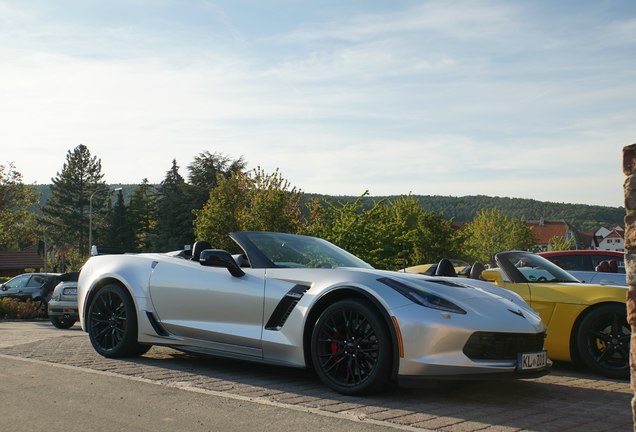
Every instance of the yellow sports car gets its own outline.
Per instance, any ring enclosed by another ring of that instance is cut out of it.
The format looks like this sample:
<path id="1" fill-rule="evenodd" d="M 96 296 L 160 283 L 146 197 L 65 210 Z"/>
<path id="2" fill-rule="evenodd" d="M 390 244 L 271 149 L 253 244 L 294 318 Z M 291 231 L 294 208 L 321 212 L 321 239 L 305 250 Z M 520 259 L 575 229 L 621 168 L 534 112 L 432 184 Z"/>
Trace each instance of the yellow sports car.
<path id="1" fill-rule="evenodd" d="M 629 346 L 631 331 L 626 319 L 626 299 L 627 287 L 604 285 L 584 284 L 562 269 L 543 257 L 527 252 L 510 251 L 497 254 L 495 258 L 499 268 L 483 270 L 481 278 L 516 292 L 539 314 L 547 326 L 547 335 L 545 345 L 550 359 L 565 361 L 581 361 L 591 369 L 608 377 L 625 378 L 629 376 Z"/>
<path id="2" fill-rule="evenodd" d="M 437 274 L 440 267 L 439 263 L 434 263 L 430 264 L 423 264 L 410 267 L 404 269 L 404 272 L 428 275 L 432 276 Z M 450 259 L 448 260 L 453 267 L 457 275 L 464 275 L 470 268 L 470 264 L 462 260 L 454 259 Z"/>

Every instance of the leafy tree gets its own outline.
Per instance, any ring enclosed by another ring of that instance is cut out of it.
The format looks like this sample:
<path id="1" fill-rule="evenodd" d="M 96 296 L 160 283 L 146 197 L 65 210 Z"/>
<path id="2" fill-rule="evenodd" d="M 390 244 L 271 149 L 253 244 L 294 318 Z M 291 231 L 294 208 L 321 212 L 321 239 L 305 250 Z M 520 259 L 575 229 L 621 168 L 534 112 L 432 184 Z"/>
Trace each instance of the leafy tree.
<path id="1" fill-rule="evenodd" d="M 67 152 L 66 161 L 61 169 L 52 180 L 51 195 L 43 209 L 42 222 L 49 231 L 52 238 L 61 247 L 65 245 L 71 245 L 79 250 L 83 254 L 88 253 L 88 243 L 89 213 L 90 197 L 93 196 L 92 205 L 92 212 L 93 232 L 98 233 L 105 224 L 102 212 L 106 203 L 110 201 L 107 186 L 102 180 L 101 160 L 91 155 L 89 149 L 81 143 L 72 151 Z"/>
<path id="2" fill-rule="evenodd" d="M 179 167 L 176 160 L 173 160 L 172 167 L 167 173 L 159 188 L 157 203 L 157 222 L 156 229 L 157 233 L 153 247 L 159 250 L 170 250 L 181 249 L 185 245 L 192 245 L 194 236 L 192 224 L 194 218 L 192 210 L 192 203 L 189 192 L 190 192 L 189 186 L 179 173 Z"/>
<path id="3" fill-rule="evenodd" d="M 368 190 L 354 201 L 339 201 L 335 203 L 328 199 L 316 200 L 310 203 L 310 215 L 302 229 L 303 233 L 323 238 L 350 252 L 373 265 L 378 264 L 374 258 L 381 253 L 383 247 L 377 231 L 379 226 L 383 202 L 375 202 L 371 208 L 365 208 L 363 198 L 368 195 Z"/>
<path id="4" fill-rule="evenodd" d="M 475 219 L 464 227 L 463 232 L 465 238 L 464 247 L 466 252 L 470 258 L 486 263 L 494 264 L 494 255 L 499 252 L 507 250 L 528 250 L 534 242 L 532 232 L 525 221 L 506 216 L 494 208 L 489 210 L 485 209 L 479 211 Z"/>
<path id="5" fill-rule="evenodd" d="M 437 261 L 443 257 L 453 257 L 458 255 L 459 246 L 451 225 L 451 221 L 445 219 L 442 215 L 423 210 L 414 196 L 404 196 L 393 201 L 383 200 L 373 202 L 372 206 L 365 205 L 364 201 L 368 191 L 354 201 L 342 201 L 334 203 L 327 199 L 315 199 L 309 202 L 309 213 L 302 231 L 307 234 L 322 237 L 349 251 L 377 268 L 398 269 L 417 264 Z"/>
<path id="6" fill-rule="evenodd" d="M 213 247 L 226 250 L 235 250 L 235 244 L 228 236 L 229 232 L 240 230 L 239 213 L 247 207 L 247 191 L 250 186 L 250 179 L 248 173 L 238 172 L 227 178 L 219 177 L 216 187 L 210 192 L 209 199 L 201 210 L 194 210 L 195 218 L 194 224 L 196 238 L 209 241 Z"/>
<path id="7" fill-rule="evenodd" d="M 141 184 L 136 187 L 131 197 L 130 206 L 130 215 L 131 223 L 134 239 L 134 250 L 142 252 L 151 251 L 153 243 L 156 243 L 156 231 L 157 195 L 155 191 L 155 187 L 149 184 L 147 178 L 144 178 Z"/>
<path id="8" fill-rule="evenodd" d="M 22 174 L 17 171 L 13 163 L 10 163 L 6 166 L 0 164 L 0 250 L 18 250 L 25 246 L 35 243 L 36 237 L 36 220 L 31 208 L 37 206 L 39 198 L 35 186 L 25 185 L 22 181 Z"/>
<path id="9" fill-rule="evenodd" d="M 246 230 L 262 231 L 297 232 L 301 214 L 299 204 L 303 193 L 296 188 L 291 186 L 289 182 L 283 178 L 278 169 L 273 173 L 267 174 L 259 167 L 252 171 L 248 181 L 242 183 L 247 186 L 247 205 L 239 210 L 238 217 L 240 226 Z"/>
<path id="10" fill-rule="evenodd" d="M 190 173 L 189 182 L 192 188 L 193 202 L 193 209 L 201 209 L 208 199 L 211 190 L 215 188 L 217 184 L 217 178 L 221 176 L 226 179 L 233 173 L 244 171 L 246 164 L 242 157 L 238 159 L 233 160 L 221 153 L 205 151 L 196 156 L 193 161 L 188 167 Z"/>
<path id="11" fill-rule="evenodd" d="M 261 168 L 248 173 L 237 171 L 231 174 L 229 178 L 217 176 L 217 186 L 211 192 L 208 200 L 202 210 L 195 210 L 195 231 L 197 239 L 203 239 L 209 241 L 214 247 L 229 250 L 234 250 L 235 246 L 228 236 L 229 232 L 237 230 L 254 230 L 292 232 L 298 231 L 299 219 L 301 214 L 299 204 L 303 192 L 289 186 L 289 182 L 283 178 L 278 171 L 267 175 Z"/>
<path id="12" fill-rule="evenodd" d="M 452 227 L 452 221 L 446 219 L 440 214 L 422 209 L 415 197 L 408 195 L 391 202 L 387 202 L 383 207 L 382 215 L 380 219 L 385 228 L 376 231 L 385 235 L 383 241 L 386 246 L 379 260 L 381 268 L 397 269 L 424 263 L 436 262 L 445 257 L 456 257 L 460 255 L 458 239 Z"/>

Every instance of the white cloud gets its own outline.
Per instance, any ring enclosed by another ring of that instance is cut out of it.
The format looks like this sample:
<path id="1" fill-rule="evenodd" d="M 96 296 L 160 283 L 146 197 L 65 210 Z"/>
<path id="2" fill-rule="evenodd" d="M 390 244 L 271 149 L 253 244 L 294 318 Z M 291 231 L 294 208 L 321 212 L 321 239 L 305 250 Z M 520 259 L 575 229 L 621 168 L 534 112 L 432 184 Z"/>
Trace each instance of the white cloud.
<path id="1" fill-rule="evenodd" d="M 35 6 L 0 3 L 0 25 L 12 23 L 0 37 L 0 101 L 2 160 L 15 162 L 27 181 L 46 183 L 62 166 L 66 151 L 83 142 L 101 159 L 109 182 L 161 181 L 174 157 L 184 169 L 201 150 L 220 151 L 271 171 L 277 168 L 294 184 L 310 192 L 356 195 L 369 188 L 373 194 L 428 193 L 448 195 L 483 194 L 618 205 L 623 201 L 612 185 L 622 184 L 619 162 L 621 146 L 634 142 L 635 86 L 631 79 L 635 58 L 589 47 L 596 34 L 571 25 L 556 29 L 547 27 L 539 6 L 491 2 L 427 2 L 410 8 L 372 14 L 364 11 L 315 19 L 309 24 L 288 22 L 257 34 L 235 15 L 221 2 L 203 2 L 192 6 L 167 1 L 132 5 L 138 9 L 130 12 L 127 2 L 120 2 L 107 23 L 101 22 L 95 12 L 85 21 L 79 9 L 76 17 L 53 15 L 46 1 Z M 582 8 L 583 22 L 595 23 L 592 29 L 606 28 L 604 46 L 623 47 L 626 54 L 634 43 L 633 19 L 600 24 Z M 178 5 L 180 17 L 163 14 Z M 194 15 L 203 15 L 203 21 L 187 25 Z M 134 16 L 153 4 L 147 16 Z"/>

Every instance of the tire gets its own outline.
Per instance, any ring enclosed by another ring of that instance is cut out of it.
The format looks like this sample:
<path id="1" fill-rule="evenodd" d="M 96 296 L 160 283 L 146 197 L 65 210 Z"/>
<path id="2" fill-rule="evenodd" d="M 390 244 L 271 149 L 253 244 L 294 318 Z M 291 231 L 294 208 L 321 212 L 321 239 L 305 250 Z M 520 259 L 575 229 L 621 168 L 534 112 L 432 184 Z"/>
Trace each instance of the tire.
<path id="1" fill-rule="evenodd" d="M 606 304 L 593 309 L 586 314 L 579 325 L 576 338 L 576 345 L 580 359 L 588 368 L 602 375 L 613 378 L 629 378 L 629 361 L 631 328 L 626 319 L 626 306 L 617 304 Z"/>
<path id="2" fill-rule="evenodd" d="M 56 328 L 61 329 L 68 329 L 72 327 L 76 322 L 76 320 L 71 318 L 63 318 L 52 316 L 50 319 L 52 323 Z"/>
<path id="3" fill-rule="evenodd" d="M 150 349 L 151 345 L 139 344 L 137 340 L 137 318 L 134 303 L 126 290 L 119 285 L 111 284 L 103 287 L 94 295 L 90 302 L 87 323 L 89 338 L 94 349 L 103 356 L 110 358 L 135 356 L 142 355 Z"/>
<path id="4" fill-rule="evenodd" d="M 392 355 L 391 340 L 382 318 L 372 305 L 365 301 L 353 299 L 336 302 L 325 309 L 315 323 L 311 339 L 311 356 L 314 367 L 318 375 L 327 386 L 340 393 L 348 395 L 370 394 L 382 391 L 389 381 Z"/>

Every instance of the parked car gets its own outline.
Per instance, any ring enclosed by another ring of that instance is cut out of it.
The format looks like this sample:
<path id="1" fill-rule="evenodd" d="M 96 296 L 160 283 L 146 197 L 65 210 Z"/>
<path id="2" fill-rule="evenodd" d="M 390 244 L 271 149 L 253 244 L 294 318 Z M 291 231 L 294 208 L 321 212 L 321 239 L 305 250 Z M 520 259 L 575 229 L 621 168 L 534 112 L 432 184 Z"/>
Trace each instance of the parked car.
<path id="1" fill-rule="evenodd" d="M 23 301 L 31 300 L 37 303 L 39 308 L 44 315 L 47 311 L 47 304 L 52 294 L 53 289 L 60 281 L 60 273 L 26 273 L 17 276 L 0 285 L 0 299 L 5 298 L 11 298 Z"/>
<path id="2" fill-rule="evenodd" d="M 77 280 L 80 272 L 68 273 L 61 276 L 61 282 L 55 288 L 51 298 L 48 303 L 48 314 L 53 325 L 58 328 L 63 329 L 67 329 L 71 327 L 77 322 L 78 318 L 77 291 Z"/>
<path id="3" fill-rule="evenodd" d="M 236 255 L 213 249 L 204 242 L 196 242 L 190 258 L 182 252 L 92 256 L 83 267 L 78 282 L 78 300 L 80 321 L 96 351 L 106 357 L 136 356 L 144 353 L 153 345 L 165 345 L 186 351 L 295 367 L 312 367 L 327 386 L 342 394 L 360 394 L 381 391 L 390 380 L 411 384 L 425 378 L 461 377 L 535 377 L 547 374 L 550 364 L 543 347 L 546 327 L 538 315 L 515 293 L 482 281 L 455 278 L 446 280 L 408 273 L 376 270 L 355 256 L 322 239 L 274 232 L 234 232 L 229 235 L 243 252 Z"/>
<path id="4" fill-rule="evenodd" d="M 582 283 L 570 274 L 542 256 L 526 252 L 511 251 L 499 253 L 495 257 L 498 268 L 484 270 L 481 274 L 483 279 L 516 292 L 528 302 L 531 307 L 539 313 L 548 327 L 545 345 L 550 359 L 566 361 L 580 360 L 590 369 L 609 377 L 625 378 L 629 376 L 629 358 L 631 329 L 626 320 L 626 299 L 627 287 L 623 286 L 590 284 Z"/>
<path id="5" fill-rule="evenodd" d="M 616 251 L 586 250 L 570 250 L 566 251 L 554 251 L 537 253 L 553 262 L 570 273 L 582 282 L 606 285 L 620 285 L 627 286 L 624 259 L 624 253 Z"/>

